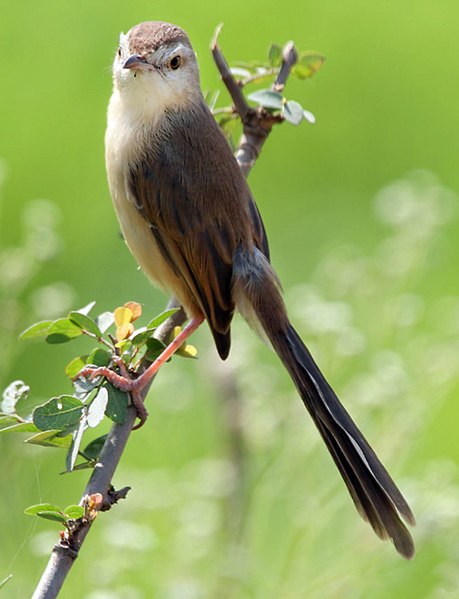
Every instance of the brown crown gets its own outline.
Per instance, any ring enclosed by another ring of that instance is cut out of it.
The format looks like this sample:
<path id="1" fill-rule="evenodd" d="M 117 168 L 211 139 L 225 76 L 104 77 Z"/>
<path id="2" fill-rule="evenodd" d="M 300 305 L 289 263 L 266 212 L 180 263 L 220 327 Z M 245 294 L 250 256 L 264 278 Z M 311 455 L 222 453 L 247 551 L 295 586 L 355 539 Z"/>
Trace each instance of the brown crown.
<path id="1" fill-rule="evenodd" d="M 178 42 L 182 42 L 192 46 L 187 35 L 182 29 L 175 25 L 169 23 L 157 21 L 150 21 L 141 23 L 133 27 L 128 33 L 130 51 L 142 55 L 146 55 L 152 52 L 165 43 Z"/>

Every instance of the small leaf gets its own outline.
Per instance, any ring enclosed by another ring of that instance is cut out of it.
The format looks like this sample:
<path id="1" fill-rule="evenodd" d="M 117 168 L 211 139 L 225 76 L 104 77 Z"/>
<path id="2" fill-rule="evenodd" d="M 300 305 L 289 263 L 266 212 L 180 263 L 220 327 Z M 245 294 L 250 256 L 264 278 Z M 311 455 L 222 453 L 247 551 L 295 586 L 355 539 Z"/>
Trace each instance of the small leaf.
<path id="1" fill-rule="evenodd" d="M 89 460 L 97 460 L 99 457 L 108 435 L 104 435 L 97 438 L 92 441 L 84 448 L 83 453 L 85 457 Z"/>
<path id="2" fill-rule="evenodd" d="M 154 328 L 150 329 L 141 329 L 137 330 L 136 334 L 132 337 L 131 341 L 134 346 L 139 347 L 142 345 L 154 334 L 155 330 Z"/>
<path id="3" fill-rule="evenodd" d="M 114 386 L 107 382 L 104 386 L 108 393 L 108 400 L 105 412 L 106 416 L 116 423 L 121 424 L 125 423 L 129 401 L 128 394 L 114 387 Z"/>
<path id="4" fill-rule="evenodd" d="M 96 377 L 92 382 L 87 379 L 77 379 L 73 381 L 74 393 L 75 397 L 83 401 L 87 398 L 90 393 L 99 385 L 100 381 L 100 377 Z"/>
<path id="5" fill-rule="evenodd" d="M 304 115 L 304 119 L 311 124 L 315 124 L 316 122 L 316 118 L 313 113 L 307 110 L 302 111 Z"/>
<path id="6" fill-rule="evenodd" d="M 41 512 L 37 513 L 37 517 L 38 516 L 45 519 L 58 522 L 62 524 L 66 525 L 67 521 L 66 517 L 62 514 L 59 512 L 47 511 L 45 512 Z"/>
<path id="7" fill-rule="evenodd" d="M 65 368 L 65 373 L 69 378 L 73 380 L 77 375 L 81 369 L 85 367 L 88 356 L 78 356 L 69 362 Z"/>
<path id="8" fill-rule="evenodd" d="M 9 427 L 18 423 L 21 423 L 22 421 L 18 416 L 14 415 L 1 415 L 0 418 L 0 432 L 4 429 Z"/>
<path id="9" fill-rule="evenodd" d="M 40 430 L 45 431 L 53 429 L 62 430 L 67 427 L 76 424 L 82 416 L 83 404 L 80 400 L 73 396 L 65 395 L 53 398 L 44 404 L 36 407 L 33 412 L 33 422 Z"/>
<path id="10" fill-rule="evenodd" d="M 304 118 L 304 111 L 301 105 L 297 102 L 292 100 L 285 103 L 283 107 L 282 113 L 285 118 L 289 122 L 294 125 L 299 125 Z"/>
<path id="11" fill-rule="evenodd" d="M 96 323 L 102 333 L 104 333 L 111 327 L 114 322 L 114 316 L 113 312 L 108 312 L 108 311 L 99 315 L 96 319 Z"/>
<path id="12" fill-rule="evenodd" d="M 46 336 L 50 327 L 54 322 L 50 320 L 42 321 L 34 324 L 29 327 L 21 333 L 19 339 L 23 340 Z"/>
<path id="13" fill-rule="evenodd" d="M 246 69 L 239 67 L 231 67 L 230 70 L 231 74 L 235 77 L 241 78 L 242 79 L 246 79 L 250 77 L 251 77 L 251 72 L 247 69 Z"/>
<path id="14" fill-rule="evenodd" d="M 137 302 L 131 301 L 126 303 L 125 303 L 123 307 L 128 309 L 131 310 L 132 314 L 131 321 L 132 322 L 136 320 L 141 316 L 142 312 L 142 305 Z"/>
<path id="15" fill-rule="evenodd" d="M 94 365 L 98 367 L 108 366 L 111 360 L 111 356 L 110 352 L 102 348 L 95 348 L 87 358 L 86 364 Z"/>
<path id="16" fill-rule="evenodd" d="M 59 436 L 60 430 L 49 430 L 40 432 L 33 436 L 25 440 L 25 443 L 40 445 L 46 447 L 50 447 L 66 449 L 70 448 L 72 437 L 68 434 L 63 437 Z"/>
<path id="17" fill-rule="evenodd" d="M 85 508 L 79 505 L 69 505 L 64 509 L 64 513 L 67 518 L 67 519 L 71 519 L 75 520 L 83 517 L 85 512 Z"/>
<path id="18" fill-rule="evenodd" d="M 117 307 L 114 312 L 114 317 L 115 323 L 117 327 L 121 327 L 123 325 L 131 323 L 133 316 L 132 312 L 129 308 L 121 307 Z"/>
<path id="19" fill-rule="evenodd" d="M 92 461 L 87 461 L 74 465 L 74 466 L 71 471 L 69 470 L 65 471 L 60 474 L 66 474 L 80 470 L 89 469 L 94 469 L 96 462 L 91 460 Z"/>
<path id="20" fill-rule="evenodd" d="M 94 301 L 92 301 L 85 306 L 75 311 L 80 313 L 88 316 L 89 313 L 95 305 L 97 303 Z"/>
<path id="21" fill-rule="evenodd" d="M 68 316 L 72 323 L 75 323 L 79 328 L 87 331 L 93 334 L 98 338 L 102 337 L 102 333 L 94 320 L 88 316 L 77 311 L 71 311 Z"/>
<path id="22" fill-rule="evenodd" d="M 325 60 L 325 56 L 321 54 L 314 52 L 306 52 L 301 54 L 297 63 L 292 67 L 291 72 L 292 75 L 300 79 L 306 79 L 312 77 L 322 66 Z"/>
<path id="23" fill-rule="evenodd" d="M 118 341 L 123 341 L 129 338 L 134 331 L 134 326 L 133 324 L 129 322 L 121 325 L 117 327 L 116 333 L 116 337 Z"/>
<path id="24" fill-rule="evenodd" d="M 85 418 L 81 418 L 78 429 L 73 433 L 72 437 L 72 441 L 66 456 L 66 468 L 67 472 L 73 471 L 77 457 L 79 452 L 82 439 L 85 429 L 86 431 L 87 426 Z"/>
<path id="25" fill-rule="evenodd" d="M 63 430 L 57 431 L 57 436 L 63 438 L 70 435 L 71 436 L 78 429 L 80 425 L 80 421 L 77 422 L 64 428 Z"/>
<path id="26" fill-rule="evenodd" d="M 162 352 L 166 346 L 156 338 L 152 337 L 146 341 L 147 350 L 145 354 L 145 358 L 150 361 L 154 361 Z"/>
<path id="27" fill-rule="evenodd" d="M 275 44 L 272 44 L 269 49 L 268 54 L 268 59 L 271 66 L 276 67 L 280 65 L 282 61 L 282 49 L 279 45 Z"/>
<path id="28" fill-rule="evenodd" d="M 21 380 L 16 380 L 11 383 L 3 392 L 2 397 L 3 398 L 0 407 L 2 413 L 10 415 L 16 413 L 16 404 L 21 400 L 27 398 L 28 394 L 31 388 Z"/>
<path id="29" fill-rule="evenodd" d="M 61 508 L 57 505 L 46 503 L 40 503 L 42 504 L 37 504 L 27 507 L 23 512 L 27 515 L 38 515 L 39 513 L 43 513 L 47 511 L 50 512 L 61 512 Z"/>
<path id="30" fill-rule="evenodd" d="M 46 339 L 46 343 L 55 344 L 66 343 L 79 336 L 82 334 L 81 328 L 75 324 L 68 318 L 57 319 L 49 328 Z"/>
<path id="31" fill-rule="evenodd" d="M 21 423 L 14 424 L 0 429 L 0 433 L 13 432 L 21 432 L 34 433 L 40 430 L 31 422 L 19 422 Z"/>
<path id="32" fill-rule="evenodd" d="M 187 345 L 182 345 L 175 353 L 179 356 L 186 358 L 198 359 L 197 358 L 198 351 L 196 347 L 190 344 L 185 344 Z"/>
<path id="33" fill-rule="evenodd" d="M 157 328 L 162 324 L 170 317 L 176 313 L 181 309 L 179 308 L 173 308 L 165 311 L 160 314 L 151 320 L 148 324 L 146 328 L 148 329 L 152 329 Z"/>
<path id="34" fill-rule="evenodd" d="M 256 70 L 254 69 L 266 67 L 268 66 L 266 62 L 264 61 L 256 60 L 252 60 L 254 61 L 235 61 L 235 66 L 245 68 L 251 71 Z"/>
<path id="35" fill-rule="evenodd" d="M 86 420 L 87 424 L 90 428 L 94 428 L 103 420 L 108 400 L 108 393 L 106 387 L 101 387 L 98 393 L 91 403 L 88 408 Z"/>
<path id="36" fill-rule="evenodd" d="M 268 89 L 263 89 L 254 92 L 248 95 L 248 99 L 266 108 L 277 109 L 281 109 L 283 104 L 283 96 L 278 92 Z"/>

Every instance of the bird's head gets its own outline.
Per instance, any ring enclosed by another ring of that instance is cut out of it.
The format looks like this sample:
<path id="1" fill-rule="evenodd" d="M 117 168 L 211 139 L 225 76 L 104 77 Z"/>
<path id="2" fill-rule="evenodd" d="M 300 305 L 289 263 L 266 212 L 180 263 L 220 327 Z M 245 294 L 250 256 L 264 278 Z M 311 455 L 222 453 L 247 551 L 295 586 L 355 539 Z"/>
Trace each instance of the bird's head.
<path id="1" fill-rule="evenodd" d="M 185 108 L 195 97 L 200 95 L 199 71 L 196 56 L 186 33 L 180 28 L 169 23 L 152 21 L 139 24 L 130 29 L 127 34 L 120 34 L 120 41 L 113 65 L 114 88 L 129 102 L 144 108 L 146 113 L 150 107 L 154 111 L 169 108 Z"/>

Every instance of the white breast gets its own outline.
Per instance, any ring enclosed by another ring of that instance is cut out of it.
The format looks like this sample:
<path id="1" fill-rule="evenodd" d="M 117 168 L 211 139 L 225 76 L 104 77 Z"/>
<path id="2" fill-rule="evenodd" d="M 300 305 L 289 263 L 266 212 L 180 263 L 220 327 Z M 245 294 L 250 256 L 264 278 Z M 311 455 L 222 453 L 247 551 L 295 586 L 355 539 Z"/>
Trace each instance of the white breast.
<path id="1" fill-rule="evenodd" d="M 128 165 L 134 161 L 136 157 L 141 156 L 146 137 L 154 124 L 154 115 L 150 115 L 149 127 L 145 126 L 145 121 L 138 112 L 126 110 L 119 92 L 115 90 L 110 101 L 108 111 L 108 122 L 105 139 L 106 151 L 106 164 L 109 186 L 113 202 L 122 230 L 127 245 L 144 273 L 156 284 L 166 291 L 174 293 L 182 303 L 187 304 L 186 295 L 182 290 L 183 282 L 179 280 L 169 265 L 163 258 L 148 223 L 135 206 L 135 199 L 130 196 L 128 185 Z M 161 110 L 156 114 L 159 119 Z"/>

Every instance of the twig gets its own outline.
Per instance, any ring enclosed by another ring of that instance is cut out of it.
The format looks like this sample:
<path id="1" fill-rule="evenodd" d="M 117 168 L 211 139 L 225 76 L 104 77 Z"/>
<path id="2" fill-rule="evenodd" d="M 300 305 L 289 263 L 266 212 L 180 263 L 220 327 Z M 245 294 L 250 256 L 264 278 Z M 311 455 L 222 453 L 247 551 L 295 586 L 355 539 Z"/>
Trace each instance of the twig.
<path id="1" fill-rule="evenodd" d="M 133 428 L 137 414 L 135 409 L 132 405 L 128 408 L 126 420 L 123 424 L 114 424 L 108 435 L 97 463 L 79 504 L 84 505 L 88 498 L 99 493 L 104 500 L 94 509 L 93 517 L 82 520 L 77 527 L 64 537 L 54 546 L 48 564 L 34 593 L 32 599 L 54 599 L 58 594 L 78 554 L 98 511 L 109 509 L 114 501 L 110 501 L 111 482 Z M 256 109 L 249 106 L 239 85 L 232 74 L 217 42 L 221 26 L 216 31 L 212 44 L 212 53 L 217 67 L 234 103 L 235 110 L 239 115 L 243 124 L 243 133 L 236 153 L 236 157 L 243 173 L 247 176 L 255 162 L 274 124 L 282 122 L 282 118 L 275 117 L 260 107 Z M 293 45 L 290 41 L 283 50 L 283 61 L 273 89 L 282 89 L 297 56 Z M 162 341 L 166 341 L 175 327 L 183 325 L 186 320 L 186 313 L 181 309 L 156 330 L 155 337 Z M 240 420 L 238 414 L 233 424 L 232 434 L 235 440 L 243 433 L 239 430 Z M 152 382 L 142 390 L 141 397 L 144 402 Z M 167 308 L 179 307 L 176 300 L 172 297 L 169 302 Z M 140 371 L 148 367 L 149 362 L 145 361 L 141 364 Z M 232 406 L 231 411 L 235 416 L 240 406 Z M 124 489 L 116 495 L 117 499 L 123 496 Z"/>
<path id="2" fill-rule="evenodd" d="M 255 163 L 268 136 L 274 124 L 282 122 L 284 118 L 280 115 L 273 115 L 262 107 L 253 108 L 249 106 L 242 92 L 241 86 L 234 77 L 218 45 L 218 36 L 222 27 L 220 24 L 215 33 L 211 46 L 212 56 L 234 104 L 234 111 L 240 116 L 243 127 L 243 131 L 236 154 L 237 159 L 243 173 L 246 178 Z M 275 92 L 283 89 L 292 67 L 298 59 L 298 54 L 292 42 L 288 42 L 283 49 L 281 66 L 277 77 L 272 87 Z"/>

